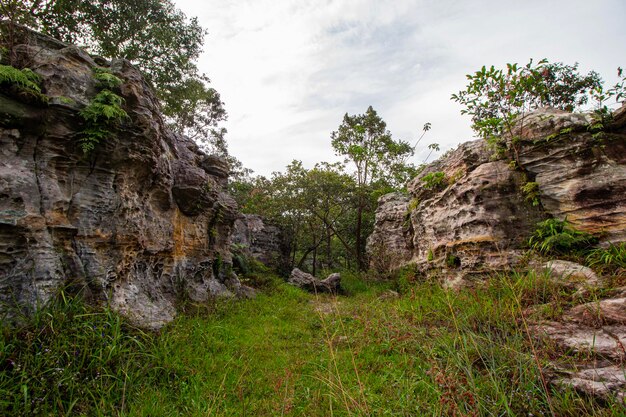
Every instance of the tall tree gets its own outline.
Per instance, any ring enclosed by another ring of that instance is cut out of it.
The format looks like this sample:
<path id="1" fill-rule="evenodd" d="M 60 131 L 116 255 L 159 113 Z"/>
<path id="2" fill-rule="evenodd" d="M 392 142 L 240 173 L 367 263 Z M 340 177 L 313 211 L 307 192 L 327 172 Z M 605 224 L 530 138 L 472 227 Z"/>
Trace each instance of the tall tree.
<path id="1" fill-rule="evenodd" d="M 402 141 L 395 141 L 387 129 L 386 124 L 370 105 L 364 114 L 350 115 L 346 113 L 338 130 L 331 134 L 331 142 L 336 154 L 345 157 L 346 162 L 352 162 L 355 169 L 356 191 L 356 218 L 355 239 L 357 263 L 359 269 L 364 269 L 364 243 L 363 222 L 366 211 L 373 211 L 371 204 L 371 196 L 375 188 L 397 187 L 403 185 L 413 172 L 410 166 L 405 163 L 407 157 L 413 154 L 413 149 L 409 143 Z"/>

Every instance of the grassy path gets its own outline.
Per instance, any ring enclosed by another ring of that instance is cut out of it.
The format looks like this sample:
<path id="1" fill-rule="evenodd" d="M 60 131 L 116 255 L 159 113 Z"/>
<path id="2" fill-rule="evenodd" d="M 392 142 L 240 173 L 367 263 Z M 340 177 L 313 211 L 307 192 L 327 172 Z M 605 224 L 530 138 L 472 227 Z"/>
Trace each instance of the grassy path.
<path id="1" fill-rule="evenodd" d="M 43 315 L 32 327 L 23 329 L 17 337 L 4 331 L 0 359 L 0 415 L 238 416 L 578 416 L 625 416 L 624 407 L 616 403 L 600 405 L 571 391 L 545 389 L 542 377 L 544 363 L 557 352 L 542 346 L 535 357 L 521 314 L 522 305 L 536 303 L 552 296 L 551 290 L 526 278 L 496 281 L 484 288 L 451 293 L 429 283 L 412 285 L 400 296 L 389 291 L 390 284 L 366 284 L 346 278 L 350 296 L 313 296 L 279 282 L 253 300 L 218 302 L 206 312 L 182 315 L 157 335 L 145 335 L 129 329 L 112 313 L 91 313 L 75 304 Z"/>

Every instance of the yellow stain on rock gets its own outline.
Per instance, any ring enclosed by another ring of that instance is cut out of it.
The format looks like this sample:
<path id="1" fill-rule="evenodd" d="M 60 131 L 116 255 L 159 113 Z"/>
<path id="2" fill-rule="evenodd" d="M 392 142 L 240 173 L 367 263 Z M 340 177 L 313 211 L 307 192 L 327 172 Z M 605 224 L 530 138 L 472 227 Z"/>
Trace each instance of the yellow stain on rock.
<path id="1" fill-rule="evenodd" d="M 181 211 L 176 207 L 173 218 L 173 253 L 174 259 L 179 259 L 187 256 L 191 253 L 206 250 L 207 244 L 207 237 L 198 231 L 197 219 L 192 220 L 180 212 Z"/>

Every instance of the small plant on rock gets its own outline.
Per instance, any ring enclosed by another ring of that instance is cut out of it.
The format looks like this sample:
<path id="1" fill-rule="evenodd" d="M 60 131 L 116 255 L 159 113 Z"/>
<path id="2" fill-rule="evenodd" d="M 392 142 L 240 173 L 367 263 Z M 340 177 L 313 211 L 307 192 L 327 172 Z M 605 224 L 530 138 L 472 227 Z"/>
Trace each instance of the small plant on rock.
<path id="1" fill-rule="evenodd" d="M 424 184 L 424 188 L 428 190 L 441 190 L 446 187 L 448 183 L 444 172 L 439 171 L 437 172 L 433 172 L 428 174 L 424 176 L 421 180 Z"/>
<path id="2" fill-rule="evenodd" d="M 536 207 L 541 203 L 539 199 L 540 195 L 539 188 L 539 183 L 532 181 L 534 182 L 528 182 L 521 187 L 521 190 L 524 195 L 526 201 Z"/>
<path id="3" fill-rule="evenodd" d="M 92 152 L 97 144 L 109 138 L 114 130 L 129 116 L 121 107 L 124 102 L 124 99 L 109 89 L 112 88 L 118 88 L 122 81 L 119 78 L 102 69 L 95 69 L 95 77 L 98 82 L 98 86 L 102 89 L 85 108 L 81 110 L 80 115 L 86 123 L 86 127 L 83 131 L 79 140 L 80 146 L 85 154 Z"/>
<path id="4" fill-rule="evenodd" d="M 562 220 L 554 219 L 548 219 L 537 224 L 537 227 L 529 241 L 529 246 L 534 250 L 545 255 L 551 254 L 560 255 L 564 255 L 578 252 L 589 248 L 597 242 L 597 238 L 585 232 L 579 231 L 573 228 L 567 220 Z"/>
<path id="5" fill-rule="evenodd" d="M 0 87 L 3 91 L 7 91 L 13 95 L 20 96 L 41 103 L 47 103 L 48 99 L 47 96 L 43 95 L 40 87 L 41 77 L 37 74 L 28 68 L 19 69 L 12 66 L 4 65 L 0 65 Z"/>

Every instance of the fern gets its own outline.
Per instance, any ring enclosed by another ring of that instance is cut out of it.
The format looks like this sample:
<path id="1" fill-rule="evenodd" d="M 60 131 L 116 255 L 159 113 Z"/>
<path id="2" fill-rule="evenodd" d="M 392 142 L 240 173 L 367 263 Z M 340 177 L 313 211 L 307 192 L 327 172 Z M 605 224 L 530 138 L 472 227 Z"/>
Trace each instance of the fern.
<path id="1" fill-rule="evenodd" d="M 114 75 L 109 71 L 103 68 L 95 68 L 94 71 L 95 74 L 94 77 L 98 83 L 98 87 L 104 89 L 108 89 L 110 90 L 118 88 L 122 84 L 122 80 L 118 77 Z"/>
<path id="2" fill-rule="evenodd" d="M 41 77 L 28 68 L 21 69 L 21 70 L 11 66 L 4 65 L 0 65 L 0 87 L 4 89 L 14 89 L 14 92 L 20 93 L 30 97 L 41 103 L 48 103 L 48 97 L 42 94 L 39 84 L 41 81 Z"/>
<path id="3" fill-rule="evenodd" d="M 87 154 L 93 151 L 96 145 L 110 137 L 114 129 L 129 116 L 120 106 L 124 103 L 124 99 L 108 89 L 104 89 L 98 93 L 86 107 L 80 111 L 80 115 L 88 126 L 82 131 L 82 135 L 79 139 L 79 144 L 84 153 Z"/>
<path id="4" fill-rule="evenodd" d="M 537 224 L 537 228 L 534 232 L 533 236 L 529 239 L 529 246 L 534 250 L 543 254 L 568 254 L 589 248 L 593 244 L 597 243 L 597 239 L 588 233 L 579 231 L 571 227 L 571 224 L 567 220 L 549 219 Z"/>

